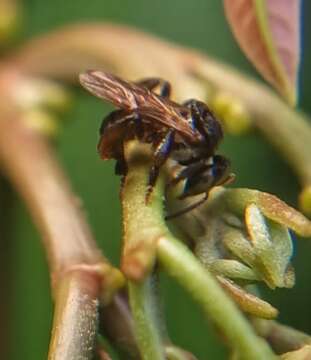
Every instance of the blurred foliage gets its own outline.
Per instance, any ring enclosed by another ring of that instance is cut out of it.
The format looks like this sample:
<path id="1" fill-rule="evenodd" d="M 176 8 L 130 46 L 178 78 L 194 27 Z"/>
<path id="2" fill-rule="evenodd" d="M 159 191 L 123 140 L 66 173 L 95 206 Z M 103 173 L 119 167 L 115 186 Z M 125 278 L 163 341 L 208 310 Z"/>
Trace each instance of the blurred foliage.
<path id="1" fill-rule="evenodd" d="M 217 0 L 158 0 L 153 2 L 141 0 L 124 1 L 120 0 L 93 0 L 88 2 L 81 0 L 25 0 L 24 5 L 24 29 L 19 38 L 20 42 L 34 36 L 73 22 L 102 21 L 125 23 L 188 46 L 195 47 L 232 64 L 258 78 L 256 74 L 235 43 L 225 21 L 221 1 Z M 74 106 L 64 119 L 64 130 L 58 142 L 59 155 L 72 181 L 75 191 L 80 195 L 98 242 L 108 257 L 117 265 L 120 246 L 120 209 L 118 196 L 119 179 L 113 175 L 113 162 L 102 163 L 96 153 L 97 134 L 101 119 L 109 108 L 81 90 L 77 90 Z M 10 253 L 10 266 L 13 270 L 11 305 L 11 359 L 38 360 L 46 358 L 52 307 L 49 289 L 49 275 L 38 235 L 24 206 L 15 202 L 15 222 Z M 291 171 L 264 140 L 254 133 L 243 137 L 227 137 L 222 149 L 232 161 L 237 177 L 234 186 L 245 186 L 274 193 L 284 200 L 294 205 L 298 190 L 298 185 Z M 195 353 L 199 359 L 225 359 L 225 353 L 210 326 L 202 317 L 198 309 L 183 291 L 165 277 L 163 286 L 170 333 L 174 342 Z M 298 242 L 294 261 L 297 273 L 297 286 L 291 290 L 264 291 L 266 298 L 280 310 L 280 320 L 301 330 L 311 333 L 310 281 L 311 265 L 310 261 L 311 247 L 307 242 Z M 311 115 L 311 102 L 307 100 L 311 90 L 311 26 L 306 23 L 304 27 L 304 51 L 301 86 L 301 108 Z M 311 5 L 306 2 L 303 13 L 310 13 Z"/>

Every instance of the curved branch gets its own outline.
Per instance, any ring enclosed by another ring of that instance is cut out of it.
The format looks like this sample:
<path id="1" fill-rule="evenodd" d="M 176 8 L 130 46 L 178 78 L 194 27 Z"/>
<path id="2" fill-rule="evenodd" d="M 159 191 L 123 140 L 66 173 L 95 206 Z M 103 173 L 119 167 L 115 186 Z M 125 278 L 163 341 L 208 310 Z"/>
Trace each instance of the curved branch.
<path id="1" fill-rule="evenodd" d="M 97 246 L 85 221 L 80 206 L 79 199 L 73 194 L 67 181 L 55 157 L 52 149 L 45 138 L 25 125 L 22 118 L 17 115 L 11 118 L 2 118 L 0 122 L 0 157 L 7 174 L 13 182 L 29 207 L 33 217 L 43 236 L 51 270 L 54 276 L 79 264 L 95 265 L 104 260 Z"/>
<path id="2" fill-rule="evenodd" d="M 100 293 L 102 283 L 108 274 L 114 276 L 110 266 L 103 257 L 98 249 L 79 207 L 77 198 L 72 193 L 69 185 L 46 139 L 25 126 L 21 115 L 15 114 L 11 116 L 3 112 L 4 116 L 0 121 L 0 159 L 6 174 L 14 184 L 18 191 L 25 200 L 38 227 L 43 236 L 44 245 L 49 261 L 56 304 L 56 309 L 53 327 L 53 331 L 49 359 L 77 359 L 81 354 L 85 354 L 85 359 L 91 359 L 97 326 L 97 303 Z"/>
<path id="3" fill-rule="evenodd" d="M 71 25 L 48 35 L 44 35 L 33 40 L 21 49 L 10 61 L 23 71 L 36 74 L 64 79 L 76 82 L 78 73 L 91 68 L 110 70 L 130 79 L 136 79 L 142 77 L 159 76 L 174 84 L 174 95 L 177 100 L 183 100 L 190 97 L 206 100 L 207 92 L 212 97 L 221 92 L 226 92 L 241 103 L 253 121 L 255 125 L 287 161 L 297 174 L 304 190 L 300 197 L 300 205 L 307 213 L 311 213 L 311 164 L 309 155 L 311 151 L 311 127 L 306 116 L 289 107 L 272 91 L 266 86 L 239 72 L 233 68 L 191 49 L 173 44 L 129 27 L 107 23 L 103 24 L 89 24 Z M 120 57 L 121 49 L 124 56 Z M 144 54 L 143 61 L 140 54 Z"/>

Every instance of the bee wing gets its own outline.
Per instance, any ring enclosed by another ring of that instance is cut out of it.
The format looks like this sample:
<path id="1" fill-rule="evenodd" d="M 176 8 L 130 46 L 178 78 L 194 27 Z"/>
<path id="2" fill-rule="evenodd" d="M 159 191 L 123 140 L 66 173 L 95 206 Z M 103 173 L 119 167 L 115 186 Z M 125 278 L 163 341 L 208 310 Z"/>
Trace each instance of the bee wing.
<path id="1" fill-rule="evenodd" d="M 191 127 L 191 123 L 186 120 L 190 115 L 189 109 L 161 97 L 142 86 L 127 82 L 111 74 L 100 71 L 94 71 L 92 70 L 80 75 L 80 81 L 83 87 L 96 96 L 109 102 L 122 109 L 130 111 L 134 111 L 143 117 L 151 119 L 176 130 L 191 140 L 196 140 L 198 136 L 197 132 Z"/>
<path id="2" fill-rule="evenodd" d="M 108 73 L 97 71 L 90 70 L 80 75 L 80 82 L 82 86 L 94 95 L 100 98 L 108 101 L 115 105 L 115 106 L 125 110 L 133 110 L 137 108 L 137 104 L 135 100 L 135 96 L 132 94 L 136 91 L 139 91 L 139 87 L 128 83 L 117 77 Z"/>

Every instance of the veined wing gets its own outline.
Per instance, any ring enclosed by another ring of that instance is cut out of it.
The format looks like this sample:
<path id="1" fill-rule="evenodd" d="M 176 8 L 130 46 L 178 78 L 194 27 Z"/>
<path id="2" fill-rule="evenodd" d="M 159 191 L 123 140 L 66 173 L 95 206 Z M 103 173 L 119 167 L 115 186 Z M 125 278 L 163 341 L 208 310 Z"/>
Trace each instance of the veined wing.
<path id="1" fill-rule="evenodd" d="M 186 120 L 190 117 L 190 112 L 187 108 L 177 104 L 172 101 L 165 99 L 144 87 L 123 80 L 111 74 L 105 72 L 92 70 L 80 75 L 80 81 L 83 86 L 94 95 L 102 99 L 109 101 L 117 107 L 129 111 L 134 111 L 143 117 L 162 123 L 163 125 L 174 129 L 190 140 L 194 141 L 199 138 L 199 133 L 191 127 L 191 122 Z"/>

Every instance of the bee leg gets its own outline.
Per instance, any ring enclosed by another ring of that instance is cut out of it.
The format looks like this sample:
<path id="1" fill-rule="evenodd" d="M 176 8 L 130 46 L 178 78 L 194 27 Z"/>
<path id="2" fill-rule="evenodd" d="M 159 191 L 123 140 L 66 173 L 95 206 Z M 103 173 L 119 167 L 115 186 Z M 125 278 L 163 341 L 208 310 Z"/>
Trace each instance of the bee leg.
<path id="1" fill-rule="evenodd" d="M 204 203 L 208 198 L 208 193 L 205 193 L 203 197 L 199 200 L 184 208 L 172 214 L 169 214 L 165 216 L 165 220 L 170 220 L 185 214 L 196 208 Z"/>
<path id="2" fill-rule="evenodd" d="M 117 127 L 121 128 L 126 123 L 130 122 L 136 116 L 131 113 L 132 114 L 130 114 L 124 110 L 115 110 L 110 113 L 103 119 L 99 130 L 99 135 L 103 135 L 106 130 L 112 127 Z"/>
<path id="3" fill-rule="evenodd" d="M 146 78 L 148 79 L 144 79 L 138 82 L 136 82 L 137 85 L 145 87 L 151 91 L 152 91 L 158 87 L 159 87 L 159 95 L 166 98 L 169 98 L 171 93 L 171 87 L 170 83 L 160 78 Z"/>
<path id="4" fill-rule="evenodd" d="M 185 166 L 173 179 L 166 184 L 166 191 L 168 191 L 170 187 L 177 185 L 180 181 L 190 178 L 196 175 L 197 174 L 201 173 L 202 169 L 202 162 L 197 159 L 194 159 L 187 161 L 187 164 L 181 164 Z"/>
<path id="5" fill-rule="evenodd" d="M 100 130 L 100 138 L 97 147 L 97 149 L 102 159 L 106 160 L 109 159 L 118 159 L 123 157 L 123 144 L 125 140 L 129 139 L 134 138 L 136 134 L 135 130 L 136 120 L 136 114 L 130 114 L 122 110 L 118 110 L 110 113 L 103 121 Z"/>
<path id="6" fill-rule="evenodd" d="M 183 193 L 180 197 L 182 199 L 186 197 L 191 196 L 197 195 L 201 193 L 208 193 L 212 187 L 221 185 L 228 182 L 232 177 L 232 174 L 229 173 L 229 169 L 230 163 L 226 158 L 220 155 L 215 155 L 207 159 L 200 161 L 201 166 L 198 167 L 194 166 L 195 164 L 188 166 L 188 174 Z"/>
<path id="7" fill-rule="evenodd" d="M 211 188 L 217 185 L 222 185 L 232 179 L 232 174 L 228 174 L 229 168 L 229 161 L 224 157 L 216 154 L 215 156 L 197 161 L 189 165 L 179 173 L 177 177 L 171 181 L 169 185 L 175 185 L 182 180 L 186 180 L 184 188 L 182 193 L 179 197 L 180 200 L 190 196 L 195 196 L 200 194 L 204 194 L 203 198 L 180 210 L 173 214 L 170 214 L 165 218 L 169 220 L 184 214 L 204 203 L 208 199 L 208 194 Z"/>
<path id="8" fill-rule="evenodd" d="M 169 156 L 174 139 L 175 134 L 173 130 L 169 130 L 161 140 L 156 147 L 154 154 L 154 162 L 150 170 L 148 182 L 147 187 L 146 198 L 146 202 L 147 204 L 149 200 L 152 193 L 153 188 L 156 182 L 161 167 L 165 162 Z"/>
<path id="9" fill-rule="evenodd" d="M 188 212 L 196 208 L 202 204 L 207 200 L 208 196 L 208 192 L 205 188 L 203 191 L 201 190 L 194 194 L 192 192 L 192 186 L 195 179 L 200 179 L 200 174 L 205 171 L 212 166 L 208 165 L 205 165 L 202 161 L 198 161 L 188 166 L 179 173 L 167 186 L 166 191 L 167 191 L 169 186 L 175 185 L 181 181 L 186 180 L 183 192 L 177 199 L 183 199 L 188 196 L 194 195 L 198 195 L 201 193 L 205 194 L 202 198 L 183 208 L 172 214 L 168 214 L 165 218 L 166 220 L 170 220 L 179 216 L 183 215 Z"/>

